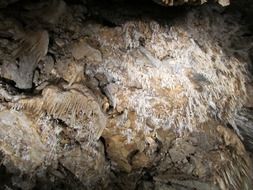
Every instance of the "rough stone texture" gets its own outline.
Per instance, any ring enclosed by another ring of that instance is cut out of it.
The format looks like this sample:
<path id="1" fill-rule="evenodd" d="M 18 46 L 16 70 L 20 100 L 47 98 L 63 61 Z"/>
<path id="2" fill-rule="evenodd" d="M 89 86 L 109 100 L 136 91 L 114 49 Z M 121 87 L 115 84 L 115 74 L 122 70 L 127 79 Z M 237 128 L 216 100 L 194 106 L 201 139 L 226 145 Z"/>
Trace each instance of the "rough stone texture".
<path id="1" fill-rule="evenodd" d="M 194 5 L 202 4 L 208 2 L 208 0 L 152 0 L 155 2 L 162 5 L 167 6 L 174 6 L 186 4 L 196 4 Z M 220 5 L 224 6 L 228 6 L 230 4 L 230 0 L 216 0 Z"/>
<path id="2" fill-rule="evenodd" d="M 0 96 L 1 100 L 0 119 L 0 171 L 7 176 L 0 183 L 4 189 L 133 189 L 171 189 L 175 190 L 198 189 L 228 190 L 252 189 L 252 162 L 241 140 L 250 148 L 252 144 L 252 113 L 248 110 L 252 109 L 252 81 L 249 69 L 252 37 L 250 32 L 237 14 L 233 14 L 216 5 L 208 5 L 189 10 L 181 9 L 182 15 L 178 17 L 166 9 L 145 6 L 138 10 L 132 7 L 122 12 L 122 4 L 114 7 L 112 15 L 111 9 L 101 8 L 100 1 L 85 5 L 54 0 L 28 4 L 19 3 L 20 10 L 13 13 L 11 8 L 1 11 L 0 36 L 0 67 L 1 71 Z M 32 60 L 23 62 L 18 67 L 14 55 L 21 55 Z M 162 20 L 157 17 L 156 13 L 163 14 Z M 15 66 L 24 70 L 11 69 Z M 17 49 L 19 53 L 12 54 Z M 56 5 L 57 9 L 51 9 Z"/>
<path id="3" fill-rule="evenodd" d="M 20 43 L 17 48 L 17 49 L 9 51 L 9 58 L 5 57 L 3 61 L 3 65 L 1 68 L 1 74 L 4 78 L 12 80 L 16 82 L 16 87 L 23 89 L 27 89 L 32 88 L 33 78 L 33 74 L 38 62 L 47 54 L 47 50 L 49 42 L 48 32 L 44 31 L 40 31 L 32 32 L 24 31 L 25 34 L 19 37 L 22 39 Z M 8 47 L 10 44 L 3 44 Z"/>
<path id="4" fill-rule="evenodd" d="M 202 4 L 208 2 L 208 0 L 152 0 L 155 2 L 161 5 L 167 6 L 171 6 L 187 4 L 196 4 L 194 5 Z M 0 0 L 0 8 L 8 6 L 8 5 L 16 2 L 20 0 Z M 220 5 L 224 6 L 228 6 L 230 4 L 230 0 L 216 0 Z M 124 1 L 128 1 L 126 0 L 113 0 L 119 2 Z M 59 0 L 51 0 L 54 2 L 59 2 Z M 82 2 L 86 2 L 85 0 Z"/>

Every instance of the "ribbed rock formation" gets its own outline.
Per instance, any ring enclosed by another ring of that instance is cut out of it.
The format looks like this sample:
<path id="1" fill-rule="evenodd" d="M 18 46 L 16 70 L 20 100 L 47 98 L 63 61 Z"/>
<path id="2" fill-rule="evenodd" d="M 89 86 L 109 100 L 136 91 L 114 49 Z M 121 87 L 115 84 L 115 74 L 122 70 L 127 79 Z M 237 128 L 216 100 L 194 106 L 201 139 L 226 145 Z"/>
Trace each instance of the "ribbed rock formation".
<path id="1" fill-rule="evenodd" d="M 65 3 L 61 0 L 53 0 L 36 3 L 19 2 L 2 10 L 0 17 L 0 72 L 1 76 L 0 91 L 1 102 L 0 113 L 0 189 L 136 189 L 140 190 L 163 189 L 183 190 L 190 189 L 236 190 L 241 189 L 249 190 L 253 189 L 252 178 L 252 163 L 249 155 L 244 146 L 249 150 L 253 147 L 252 142 L 252 76 L 250 72 L 252 37 L 251 32 L 238 14 L 232 13 L 216 4 L 209 4 L 191 9 L 179 8 L 181 15 L 152 3 L 137 9 L 128 5 L 122 10 L 122 2 L 113 4 L 114 13 L 100 2 Z M 18 11 L 12 12 L 15 5 L 19 7 Z M 170 5 L 171 1 L 161 1 Z M 184 1 L 173 1 L 180 4 Z"/>

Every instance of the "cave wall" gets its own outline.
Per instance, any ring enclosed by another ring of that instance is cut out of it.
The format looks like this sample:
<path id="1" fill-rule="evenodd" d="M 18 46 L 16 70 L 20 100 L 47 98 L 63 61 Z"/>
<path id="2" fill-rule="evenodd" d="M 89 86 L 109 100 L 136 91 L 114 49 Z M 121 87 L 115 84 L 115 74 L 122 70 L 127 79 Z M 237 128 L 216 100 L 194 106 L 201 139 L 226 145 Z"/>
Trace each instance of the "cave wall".
<path id="1" fill-rule="evenodd" d="M 0 116 L 0 169 L 1 189 L 174 189 L 178 190 L 193 189 L 219 189 L 223 190 L 252 189 L 252 164 L 249 151 L 252 147 L 252 74 L 250 70 L 252 58 L 252 32 L 247 20 L 250 16 L 250 9 L 236 9 L 236 3 L 224 8 L 213 1 L 200 6 L 190 6 L 172 7 L 169 1 L 163 1 L 162 6 L 151 1 L 144 4 L 143 2 L 107 1 L 74 1 L 50 0 L 37 2 L 31 1 L 0 1 L 0 73 L 1 77 L 0 95 L 1 99 Z M 175 1 L 176 5 L 184 1 Z M 223 6 L 225 1 L 219 1 Z"/>

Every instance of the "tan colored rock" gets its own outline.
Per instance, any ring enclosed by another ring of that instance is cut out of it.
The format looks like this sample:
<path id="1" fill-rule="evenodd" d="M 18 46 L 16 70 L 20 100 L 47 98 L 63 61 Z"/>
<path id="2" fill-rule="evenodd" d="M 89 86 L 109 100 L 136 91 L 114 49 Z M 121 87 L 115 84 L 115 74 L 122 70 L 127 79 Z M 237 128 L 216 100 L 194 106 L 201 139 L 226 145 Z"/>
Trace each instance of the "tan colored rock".
<path id="1" fill-rule="evenodd" d="M 62 156 L 59 160 L 63 166 L 67 168 L 70 171 L 85 185 L 96 184 L 98 180 L 102 177 L 106 179 L 106 161 L 104 156 L 104 152 L 102 143 L 98 143 L 97 145 L 92 145 L 96 147 L 97 148 L 93 148 L 88 146 L 80 147 L 76 147 L 68 151 L 65 151 Z"/>
<path id="2" fill-rule="evenodd" d="M 227 6 L 230 5 L 230 0 L 218 0 L 218 3 L 223 6 Z"/>
<path id="3" fill-rule="evenodd" d="M 40 137 L 36 130 L 35 123 L 28 118 L 25 114 L 11 110 L 5 110 L 0 113 L 0 138 L 1 136 L 0 145 L 0 149 L 6 157 L 6 162 L 10 162 L 17 168 L 22 172 L 28 173 L 35 172 L 38 167 L 42 166 L 45 160 L 49 150 L 47 149 L 45 145 L 41 142 Z"/>
<path id="4" fill-rule="evenodd" d="M 6 81 L 1 81 L 0 91 L 1 101 L 0 119 L 4 119 L 15 110 L 15 116 L 9 117 L 19 122 L 21 118 L 31 125 L 34 130 L 10 121 L 0 123 L 0 131 L 3 135 L 0 145 L 5 162 L 4 166 L 13 173 L 14 182 L 7 183 L 23 189 L 38 188 L 40 184 L 43 189 L 55 189 L 61 187 L 68 189 L 180 189 L 204 189 L 223 190 L 252 189 L 252 166 L 248 155 L 239 137 L 242 128 L 251 129 L 251 122 L 238 122 L 243 120 L 238 118 L 247 101 L 249 76 L 246 70 L 250 61 L 247 52 L 251 37 L 245 36 L 245 32 L 238 17 L 234 17 L 216 6 L 208 5 L 191 10 L 181 17 L 175 18 L 168 24 L 149 18 L 137 20 L 129 18 L 118 24 L 100 9 L 101 19 L 114 27 L 92 22 L 83 22 L 82 18 L 73 19 L 73 15 L 81 15 L 80 7 L 68 5 L 70 18 L 52 30 L 52 38 L 62 39 L 64 43 L 53 40 L 49 48 L 55 62 L 48 67 L 40 67 L 35 90 L 23 94 Z M 22 158 L 23 149 L 15 148 L 17 143 L 35 153 L 33 167 L 26 167 L 26 161 Z M 0 41 L 0 51 L 11 41 L 7 38 Z M 32 137 L 22 141 L 17 141 L 17 136 Z M 16 171 L 20 166 L 24 173 L 21 177 Z M 184 3 L 184 1 L 166 1 L 171 4 Z M 30 184 L 24 177 L 32 173 Z M 12 128 L 13 136 L 3 129 Z M 9 164 L 18 160 L 21 164 Z M 122 10 L 115 8 L 115 14 Z M 226 127 L 229 123 L 233 130 Z M 49 151 L 40 151 L 42 147 Z M 27 134 L 17 133 L 21 130 Z M 6 55 L 3 50 L 0 55 Z M 34 145 L 27 146 L 27 142 Z M 17 183 L 24 184 L 19 187 Z M 240 55 L 235 57 L 235 52 Z"/>
<path id="5" fill-rule="evenodd" d="M 252 109 L 253 105 L 253 84 L 251 83 L 252 84 L 247 84 L 246 87 L 248 97 L 247 98 L 247 102 L 245 103 L 245 107 L 251 107 Z"/>
<path id="6" fill-rule="evenodd" d="M 105 127 L 106 123 L 106 118 L 102 112 L 100 107 L 96 100 L 93 96 L 91 92 L 85 87 L 77 84 L 70 87 L 67 84 L 64 88 L 64 83 L 63 85 L 64 91 L 56 86 L 49 86 L 43 89 L 42 96 L 35 97 L 31 99 L 29 98 L 20 100 L 16 106 L 20 107 L 27 111 L 28 113 L 32 113 L 38 115 L 45 113 L 45 114 L 52 115 L 52 117 L 56 119 L 60 119 L 68 125 L 73 128 L 79 128 L 80 131 L 82 131 L 84 136 L 81 135 L 82 133 L 76 137 L 78 141 L 79 139 L 81 142 L 83 138 L 89 138 L 89 140 L 98 140 L 100 137 Z"/>
<path id="7" fill-rule="evenodd" d="M 89 61 L 94 64 L 95 63 L 100 63 L 102 60 L 102 55 L 100 51 L 94 48 L 87 43 L 85 39 L 81 39 L 80 41 L 73 45 L 72 52 L 73 57 L 77 60 L 83 59 L 85 58 Z"/>

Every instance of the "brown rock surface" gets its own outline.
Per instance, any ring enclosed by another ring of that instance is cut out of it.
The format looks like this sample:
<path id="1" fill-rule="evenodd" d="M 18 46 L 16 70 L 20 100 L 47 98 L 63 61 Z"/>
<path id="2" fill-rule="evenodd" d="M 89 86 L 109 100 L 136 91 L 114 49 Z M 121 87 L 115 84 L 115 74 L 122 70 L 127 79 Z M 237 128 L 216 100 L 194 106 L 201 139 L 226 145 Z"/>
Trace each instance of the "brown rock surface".
<path id="1" fill-rule="evenodd" d="M 138 10 L 134 6 L 122 12 L 122 4 L 115 3 L 114 11 L 101 8 L 101 2 L 66 2 L 55 0 L 28 4 L 19 1 L 20 11 L 14 14 L 8 7 L 1 13 L 0 34 L 0 67 L 1 71 L 0 96 L 1 103 L 0 116 L 0 184 L 5 189 L 134 189 L 171 189 L 175 190 L 198 189 L 227 190 L 252 189 L 252 163 L 243 143 L 252 148 L 252 138 L 251 87 L 252 81 L 249 69 L 252 35 L 245 35 L 246 27 L 239 16 L 215 5 L 210 4 L 190 10 L 180 9 L 183 14 L 179 17 L 154 4 Z M 32 62 L 24 62 L 24 68 L 16 63 L 15 57 L 11 52 L 16 49 L 20 50 L 17 57 L 32 57 Z M 225 6 L 228 1 L 218 1 Z M 52 5 L 58 5 L 56 10 L 52 10 Z M 24 30 L 33 32 L 24 35 Z M 145 17 L 145 10 L 151 15 Z M 6 176 L 4 181 L 1 172 Z M 160 14 L 165 15 L 159 20 Z"/>

